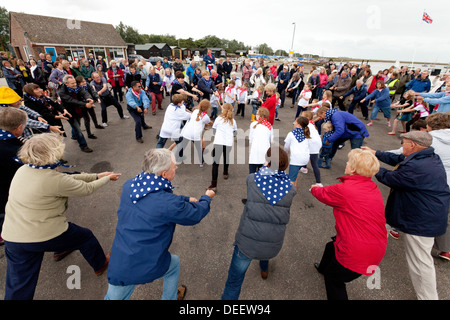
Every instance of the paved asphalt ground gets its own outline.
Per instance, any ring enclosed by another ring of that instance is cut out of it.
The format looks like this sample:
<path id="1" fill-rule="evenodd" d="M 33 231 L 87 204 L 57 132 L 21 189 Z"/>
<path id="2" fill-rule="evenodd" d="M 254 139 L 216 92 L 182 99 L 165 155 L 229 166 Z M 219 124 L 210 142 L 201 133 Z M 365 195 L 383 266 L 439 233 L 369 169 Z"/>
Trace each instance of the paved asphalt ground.
<path id="1" fill-rule="evenodd" d="M 309 174 L 299 173 L 298 193 L 293 202 L 290 221 L 287 228 L 284 246 L 278 256 L 270 261 L 268 280 L 261 280 L 257 261 L 252 262 L 243 284 L 240 298 L 250 300 L 325 300 L 326 296 L 323 278 L 313 267 L 313 263 L 320 261 L 325 245 L 335 233 L 332 209 L 322 204 L 312 197 L 308 189 L 315 182 L 312 169 L 309 165 Z M 156 146 L 156 137 L 165 113 L 159 109 L 156 116 L 146 115 L 147 122 L 154 129 L 144 131 L 144 144 L 136 143 L 134 136 L 134 123 L 132 119 L 120 120 L 114 107 L 109 107 L 109 126 L 103 130 L 94 129 L 97 140 L 88 139 L 89 146 L 94 149 L 93 153 L 87 154 L 80 151 L 76 142 L 67 137 L 65 159 L 77 167 L 69 170 L 92 172 L 112 171 L 122 173 L 119 181 L 111 182 L 89 197 L 69 199 L 68 220 L 93 231 L 106 252 L 110 250 L 114 237 L 121 189 L 124 182 L 141 172 L 141 163 L 145 151 Z M 233 249 L 233 240 L 243 208 L 241 199 L 246 197 L 247 164 L 235 164 L 230 166 L 230 178 L 225 181 L 219 174 L 218 191 L 212 202 L 211 211 L 198 225 L 189 227 L 177 226 L 170 252 L 179 256 L 181 260 L 180 284 L 185 284 L 188 288 L 186 300 L 217 300 L 221 298 Z M 74 252 L 58 263 L 53 261 L 52 253 L 45 254 L 35 295 L 36 300 L 102 300 L 107 290 L 107 274 L 97 277 L 79 252 Z M 403 237 L 397 240 L 389 237 L 386 255 L 380 265 L 379 282 L 372 281 L 368 283 L 369 277 L 363 276 L 347 285 L 349 298 L 353 300 L 416 300 L 405 258 Z M 173 184 L 177 193 L 200 198 L 211 181 L 211 166 L 187 165 L 182 163 L 177 171 Z M 369 128 L 370 136 L 364 144 L 375 149 L 388 150 L 400 147 L 400 137 L 386 135 L 387 129 L 384 119 L 379 115 L 375 125 Z M 444 301 L 450 299 L 450 262 L 439 259 L 434 251 L 439 298 Z M 350 142 L 343 149 L 338 151 L 330 170 L 321 169 L 323 185 L 337 184 L 336 177 L 343 175 Z M 130 299 L 136 300 L 159 300 L 162 293 L 162 280 L 138 286 Z M 280 130 L 280 144 L 292 127 L 296 109 L 287 100 L 285 108 L 280 109 L 280 122 L 275 122 L 275 128 Z M 72 265 L 80 267 L 81 285 L 80 289 L 68 289 L 67 282 L 72 273 L 68 267 Z M 0 247 L 0 299 L 4 296 L 6 265 L 4 247 Z M 247 104 L 245 118 L 237 117 L 238 127 L 247 130 L 250 122 L 251 107 Z M 377 182 L 385 200 L 390 190 Z M 170 99 L 166 98 L 162 101 L 165 109 Z M 96 112 L 100 120 L 100 111 L 97 105 Z M 70 127 L 67 123 L 63 126 L 69 132 Z M 362 119 L 361 112 L 356 112 L 357 116 Z M 380 284 L 374 289 L 373 284 Z"/>

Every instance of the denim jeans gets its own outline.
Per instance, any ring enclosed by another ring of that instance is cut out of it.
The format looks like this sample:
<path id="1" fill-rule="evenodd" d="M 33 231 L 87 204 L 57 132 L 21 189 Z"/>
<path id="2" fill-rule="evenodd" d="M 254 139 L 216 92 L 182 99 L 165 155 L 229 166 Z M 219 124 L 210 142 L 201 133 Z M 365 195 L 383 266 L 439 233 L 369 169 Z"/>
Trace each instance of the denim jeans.
<path id="1" fill-rule="evenodd" d="M 226 281 L 225 288 L 222 296 L 222 300 L 238 300 L 241 290 L 242 284 L 244 280 L 246 272 L 252 260 L 244 255 L 239 249 L 236 244 L 234 250 L 228 273 L 228 277 Z M 268 266 L 269 260 L 261 260 L 260 265 L 261 271 L 266 272 L 268 271 Z"/>
<path id="2" fill-rule="evenodd" d="M 330 155 L 328 156 L 332 159 L 335 155 L 338 149 L 339 145 L 344 144 L 344 142 L 348 140 L 349 139 L 337 139 L 337 140 L 333 142 L 332 150 Z M 351 149 L 354 149 L 361 148 L 362 145 L 364 140 L 364 138 L 361 134 L 361 138 L 354 138 L 350 139 Z"/>
<path id="3" fill-rule="evenodd" d="M 83 134 L 81 130 L 80 119 L 81 118 L 77 118 L 73 117 L 69 123 L 71 125 L 72 131 L 72 135 L 77 141 L 79 145 L 80 149 L 84 149 L 88 147 L 87 143 Z"/>
<path id="4" fill-rule="evenodd" d="M 168 139 L 169 138 L 163 138 L 159 136 L 158 141 L 156 147 L 157 148 L 164 148 L 166 143 Z M 182 142 L 183 138 L 184 137 L 179 137 L 178 140 L 173 140 L 177 145 Z"/>
<path id="5" fill-rule="evenodd" d="M 160 278 L 155 280 L 163 279 L 163 292 L 161 300 L 177 300 L 178 284 L 180 269 L 180 261 L 178 255 L 171 255 L 171 262 L 168 271 Z M 108 290 L 104 300 L 129 300 L 134 290 L 136 285 L 119 286 L 108 284 Z"/>

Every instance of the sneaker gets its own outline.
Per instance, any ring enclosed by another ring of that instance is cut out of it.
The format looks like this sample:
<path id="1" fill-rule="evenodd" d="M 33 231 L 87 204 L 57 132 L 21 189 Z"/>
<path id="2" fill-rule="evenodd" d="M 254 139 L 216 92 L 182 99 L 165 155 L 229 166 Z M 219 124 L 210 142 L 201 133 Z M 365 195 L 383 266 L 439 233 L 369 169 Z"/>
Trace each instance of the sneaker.
<path id="1" fill-rule="evenodd" d="M 125 115 L 120 119 L 129 119 L 130 117 L 126 115 Z"/>
<path id="2" fill-rule="evenodd" d="M 280 121 L 280 119 L 279 118 L 275 118 L 276 121 Z"/>
<path id="3" fill-rule="evenodd" d="M 314 184 L 319 187 L 323 187 L 323 184 L 319 183 Z"/>
<path id="4" fill-rule="evenodd" d="M 390 236 L 394 238 L 394 239 L 398 239 L 399 237 L 399 232 L 394 229 L 393 229 L 389 231 Z"/>
<path id="5" fill-rule="evenodd" d="M 200 166 L 200 168 L 203 168 L 204 167 L 204 163 L 201 163 Z"/>
<path id="6" fill-rule="evenodd" d="M 389 127 L 391 127 L 391 124 L 389 120 L 387 123 L 388 128 Z"/>
<path id="7" fill-rule="evenodd" d="M 97 125 L 99 124 L 95 125 L 95 128 L 98 129 L 103 129 L 105 128 L 101 125 Z"/>
<path id="8" fill-rule="evenodd" d="M 302 173 L 307 174 L 308 173 L 308 169 L 304 167 L 301 167 L 300 170 Z"/>
<path id="9" fill-rule="evenodd" d="M 108 127 L 108 124 L 106 123 L 102 123 L 103 128 L 104 127 Z"/>
<path id="10" fill-rule="evenodd" d="M 368 123 L 367 126 L 372 126 L 373 125 L 372 121 L 371 123 Z"/>
<path id="11" fill-rule="evenodd" d="M 88 138 L 93 139 L 97 139 L 97 138 L 94 134 L 90 134 L 89 136 L 88 134 Z"/>
<path id="12" fill-rule="evenodd" d="M 450 252 L 440 252 L 438 256 L 441 258 L 448 260 L 450 260 Z"/>

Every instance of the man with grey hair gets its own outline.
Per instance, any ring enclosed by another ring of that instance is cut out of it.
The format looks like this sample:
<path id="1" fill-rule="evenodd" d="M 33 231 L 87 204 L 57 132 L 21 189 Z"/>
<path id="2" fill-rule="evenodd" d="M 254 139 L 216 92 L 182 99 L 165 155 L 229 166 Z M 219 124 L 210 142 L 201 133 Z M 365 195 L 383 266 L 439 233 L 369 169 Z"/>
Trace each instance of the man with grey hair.
<path id="1" fill-rule="evenodd" d="M 361 109 L 362 114 L 365 120 L 368 120 L 368 101 L 362 102 L 360 101 L 362 100 L 366 97 L 367 93 L 367 85 L 360 79 L 356 81 L 356 85 L 351 89 L 341 96 L 339 98 L 340 100 L 344 100 L 346 96 L 353 95 L 353 96 L 354 97 L 350 98 L 351 102 L 349 106 L 348 112 L 352 114 L 354 110 L 355 106 L 359 105 Z"/>
<path id="2" fill-rule="evenodd" d="M 436 276 L 433 259 L 431 252 L 434 242 L 434 238 L 442 235 L 446 232 L 450 197 L 450 191 L 447 181 L 445 168 L 440 158 L 431 146 L 433 138 L 427 131 L 413 131 L 401 135 L 403 148 L 403 154 L 398 155 L 388 152 L 376 151 L 366 147 L 361 148 L 373 152 L 381 162 L 395 166 L 393 171 L 382 167 L 376 175 L 378 181 L 390 187 L 391 191 L 387 200 L 385 211 L 386 220 L 389 225 L 405 234 L 406 258 L 411 279 L 418 299 L 423 300 L 438 300 Z"/>
<path id="3" fill-rule="evenodd" d="M 63 79 L 63 83 L 58 90 L 58 95 L 64 108 L 67 109 L 71 116 L 69 120 L 73 133 L 77 140 L 82 151 L 89 153 L 93 151 L 92 149 L 88 147 L 87 143 L 81 129 L 80 120 L 83 116 L 83 108 L 93 108 L 94 103 L 89 94 L 81 87 L 77 83 L 75 79 L 72 75 L 66 75 Z"/>
<path id="4" fill-rule="evenodd" d="M 169 250 L 177 224 L 188 226 L 197 224 L 209 213 L 211 201 L 215 194 L 212 190 L 208 190 L 200 199 L 174 194 L 172 184 L 177 167 L 173 153 L 167 149 L 162 148 L 148 150 L 144 156 L 142 172 L 135 177 L 125 182 L 118 211 L 118 219 L 115 238 L 112 246 L 108 272 L 108 291 L 104 300 L 125 300 L 129 299 L 136 285 L 150 283 L 158 279 L 164 279 L 162 300 L 183 300 L 186 290 L 185 286 L 178 286 L 180 267 L 180 260 L 178 256 L 171 254 Z"/>
<path id="5" fill-rule="evenodd" d="M 338 98 L 341 96 L 350 89 L 351 81 L 352 83 L 352 78 L 348 76 L 348 75 L 347 71 L 343 70 L 340 74 L 334 85 L 329 89 L 334 92 L 333 93 L 333 97 L 332 102 L 333 108 L 336 102 L 337 102 L 340 110 L 342 111 L 346 111 L 346 108 L 344 104 L 344 100 Z"/>
<path id="6" fill-rule="evenodd" d="M 19 138 L 22 134 L 26 126 L 27 120 L 27 113 L 17 108 L 0 108 L 0 234 L 1 234 L 5 213 L 5 208 L 8 198 L 10 184 L 17 170 L 22 165 L 14 160 L 23 142 Z M 0 235 L 0 246 L 4 244 L 3 240 Z"/>

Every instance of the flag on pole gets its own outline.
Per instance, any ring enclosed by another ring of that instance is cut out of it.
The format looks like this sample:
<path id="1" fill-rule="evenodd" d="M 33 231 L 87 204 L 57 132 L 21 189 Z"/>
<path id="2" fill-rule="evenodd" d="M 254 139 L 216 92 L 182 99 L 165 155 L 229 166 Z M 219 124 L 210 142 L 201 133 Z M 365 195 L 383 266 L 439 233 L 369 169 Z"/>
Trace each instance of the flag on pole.
<path id="1" fill-rule="evenodd" d="M 431 17 L 425 12 L 424 11 L 422 20 L 429 24 L 431 24 L 433 22 L 433 18 L 432 20 Z"/>

